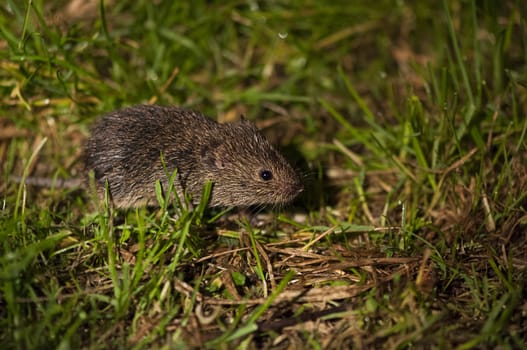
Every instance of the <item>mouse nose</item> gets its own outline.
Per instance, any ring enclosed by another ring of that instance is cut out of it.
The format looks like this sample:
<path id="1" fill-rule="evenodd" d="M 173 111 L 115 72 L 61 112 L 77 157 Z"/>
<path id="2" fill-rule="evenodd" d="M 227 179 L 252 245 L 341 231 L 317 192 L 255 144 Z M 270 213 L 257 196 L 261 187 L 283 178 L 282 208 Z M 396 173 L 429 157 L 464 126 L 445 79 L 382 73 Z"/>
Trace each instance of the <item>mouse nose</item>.
<path id="1" fill-rule="evenodd" d="M 299 181 L 298 182 L 294 184 L 296 185 L 294 187 L 296 191 L 295 194 L 297 195 L 301 193 L 302 191 L 303 193 L 304 188 L 303 184 Z"/>

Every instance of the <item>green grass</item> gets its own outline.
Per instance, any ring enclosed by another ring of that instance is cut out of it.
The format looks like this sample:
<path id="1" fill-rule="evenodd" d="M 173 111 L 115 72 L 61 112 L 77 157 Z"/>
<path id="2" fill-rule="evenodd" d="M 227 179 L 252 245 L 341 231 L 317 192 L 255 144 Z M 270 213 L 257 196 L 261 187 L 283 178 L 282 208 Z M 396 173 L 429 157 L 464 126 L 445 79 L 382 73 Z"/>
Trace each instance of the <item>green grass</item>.
<path id="1" fill-rule="evenodd" d="M 527 4 L 523 1 L 445 1 L 440 2 L 218 1 L 6 1 L 0 7 L 0 349 L 84 348 L 270 348 L 527 348 L 526 300 L 527 270 L 527 141 Z M 80 154 L 90 126 L 102 113 L 137 103 L 176 104 L 196 109 L 222 121 L 232 121 L 242 114 L 258 123 L 271 141 L 281 145 L 287 156 L 305 173 L 306 191 L 295 203 L 280 210 L 264 210 L 257 220 L 250 220 L 233 210 L 224 213 L 199 206 L 193 211 L 161 199 L 161 209 L 117 212 L 92 200 L 90 191 L 24 186 L 9 180 L 9 175 L 66 178 L 80 177 Z"/>

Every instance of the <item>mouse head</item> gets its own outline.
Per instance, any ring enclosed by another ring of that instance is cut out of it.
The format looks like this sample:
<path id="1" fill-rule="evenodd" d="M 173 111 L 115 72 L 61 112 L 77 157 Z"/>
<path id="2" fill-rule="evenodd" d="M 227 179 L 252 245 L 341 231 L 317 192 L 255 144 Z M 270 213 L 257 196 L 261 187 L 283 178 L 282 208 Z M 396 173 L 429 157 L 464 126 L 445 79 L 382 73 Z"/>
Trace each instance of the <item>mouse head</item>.
<path id="1" fill-rule="evenodd" d="M 201 164 L 205 167 L 203 183 L 208 180 L 213 181 L 213 187 L 210 206 L 243 206 L 269 204 L 279 204 L 291 201 L 303 190 L 303 186 L 297 173 L 279 152 L 274 149 L 258 130 L 254 124 L 245 120 L 239 122 L 221 125 L 222 132 L 201 150 Z"/>

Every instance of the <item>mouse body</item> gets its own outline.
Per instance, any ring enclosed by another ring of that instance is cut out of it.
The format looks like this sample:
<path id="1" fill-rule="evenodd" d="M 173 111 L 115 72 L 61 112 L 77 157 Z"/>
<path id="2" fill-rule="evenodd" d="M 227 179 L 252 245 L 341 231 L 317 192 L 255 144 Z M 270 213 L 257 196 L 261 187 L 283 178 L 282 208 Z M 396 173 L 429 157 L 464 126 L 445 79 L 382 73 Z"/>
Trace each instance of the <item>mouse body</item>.
<path id="1" fill-rule="evenodd" d="M 180 198 L 185 193 L 190 195 L 193 203 L 199 203 L 206 181 L 212 182 L 212 190 L 209 202 L 210 207 L 221 207 L 279 204 L 291 201 L 304 189 L 299 175 L 280 153 L 267 141 L 252 122 L 245 120 L 232 123 L 219 123 L 197 112 L 182 108 L 151 105 L 138 105 L 108 113 L 96 122 L 85 145 L 83 156 L 86 174 L 93 172 L 98 195 L 103 198 L 107 185 L 112 203 L 119 208 L 128 208 L 142 206 L 158 206 L 154 183 L 159 180 L 164 192 L 168 190 L 170 176 L 176 172 L 173 186 Z"/>

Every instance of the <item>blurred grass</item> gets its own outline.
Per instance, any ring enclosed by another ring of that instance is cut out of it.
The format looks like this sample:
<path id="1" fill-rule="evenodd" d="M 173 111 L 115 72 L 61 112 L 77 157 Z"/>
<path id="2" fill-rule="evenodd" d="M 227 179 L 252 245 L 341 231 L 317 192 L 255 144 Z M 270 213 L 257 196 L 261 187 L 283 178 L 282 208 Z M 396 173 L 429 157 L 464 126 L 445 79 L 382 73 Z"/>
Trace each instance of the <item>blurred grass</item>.
<path id="1" fill-rule="evenodd" d="M 0 349 L 62 348 L 288 347 L 339 348 L 526 348 L 526 233 L 527 28 L 523 16 L 527 11 L 524 1 L 482 1 L 402 2 L 256 1 L 194 2 L 148 1 L 5 1 L 0 7 Z M 139 103 L 177 104 L 197 109 L 224 122 L 244 115 L 260 124 L 265 134 L 301 166 L 306 177 L 306 194 L 276 215 L 263 214 L 250 221 L 198 208 L 192 212 L 162 200 L 162 209 L 116 212 L 95 206 L 88 192 L 56 188 L 40 189 L 9 182 L 9 174 L 62 178 L 79 177 L 81 149 L 91 123 L 104 112 Z"/>

